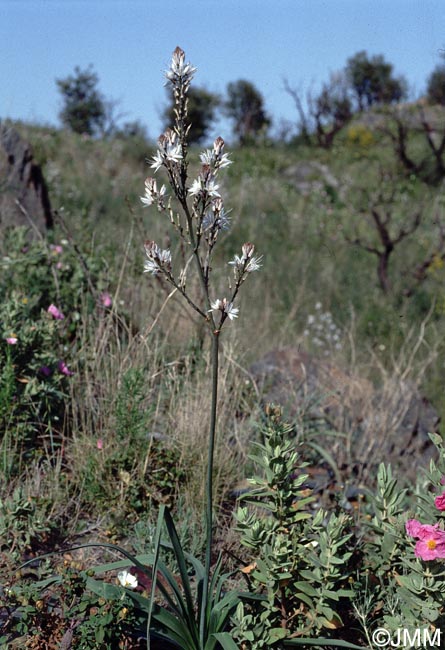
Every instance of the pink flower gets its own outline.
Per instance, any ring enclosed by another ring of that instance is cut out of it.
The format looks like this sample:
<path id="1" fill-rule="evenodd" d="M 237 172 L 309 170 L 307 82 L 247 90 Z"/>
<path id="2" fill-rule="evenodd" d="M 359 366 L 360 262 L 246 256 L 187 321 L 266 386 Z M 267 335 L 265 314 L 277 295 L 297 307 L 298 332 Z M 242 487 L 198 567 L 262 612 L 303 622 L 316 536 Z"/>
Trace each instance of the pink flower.
<path id="1" fill-rule="evenodd" d="M 6 338 L 6 342 L 10 345 L 16 345 L 18 341 L 18 339 L 16 337 L 12 336 Z"/>
<path id="2" fill-rule="evenodd" d="M 100 300 L 103 306 L 109 309 L 112 305 L 112 299 L 111 295 L 107 292 L 103 292 L 100 296 Z"/>
<path id="3" fill-rule="evenodd" d="M 56 268 L 59 270 L 61 270 L 63 267 L 62 261 L 61 263 L 59 260 L 56 264 Z"/>
<path id="4" fill-rule="evenodd" d="M 60 373 L 65 375 L 67 376 L 71 376 L 75 373 L 71 372 L 68 367 L 64 361 L 60 360 L 58 363 L 58 369 Z"/>
<path id="5" fill-rule="evenodd" d="M 54 254 L 62 254 L 63 252 L 63 247 L 60 245 L 50 245 L 50 248 Z"/>
<path id="6" fill-rule="evenodd" d="M 406 522 L 405 526 L 407 534 L 415 538 L 419 538 L 422 530 L 423 526 L 420 522 L 414 519 L 411 519 Z"/>
<path id="7" fill-rule="evenodd" d="M 103 448 L 103 439 L 99 438 L 100 439 L 97 439 L 96 445 L 98 450 L 102 450 Z"/>
<path id="8" fill-rule="evenodd" d="M 441 558 L 445 558 L 445 531 L 438 528 L 438 524 L 432 525 L 424 525 L 416 520 L 408 520 L 406 523 L 406 530 L 409 535 L 418 539 L 415 548 L 415 553 L 416 557 L 427 561 Z"/>
<path id="9" fill-rule="evenodd" d="M 48 307 L 47 312 L 57 320 L 61 320 L 65 318 L 64 314 L 53 304 L 52 304 Z"/>
<path id="10" fill-rule="evenodd" d="M 445 492 L 435 498 L 435 507 L 442 511 L 445 511 Z"/>

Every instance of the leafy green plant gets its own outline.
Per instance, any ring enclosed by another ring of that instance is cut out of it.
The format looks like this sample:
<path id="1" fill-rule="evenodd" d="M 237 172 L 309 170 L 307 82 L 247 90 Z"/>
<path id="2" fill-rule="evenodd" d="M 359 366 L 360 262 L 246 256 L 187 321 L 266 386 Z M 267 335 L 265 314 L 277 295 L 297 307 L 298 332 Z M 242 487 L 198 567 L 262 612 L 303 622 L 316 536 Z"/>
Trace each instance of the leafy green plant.
<path id="1" fill-rule="evenodd" d="M 283 646 L 284 641 L 289 645 L 311 644 L 310 636 L 319 637 L 320 633 L 338 629 L 343 623 L 340 612 L 343 604 L 354 595 L 349 583 L 352 552 L 347 546 L 353 534 L 347 531 L 351 524 L 350 517 L 344 513 L 328 513 L 320 509 L 315 513 L 309 508 L 315 499 L 305 485 L 308 478 L 294 439 L 290 435 L 292 428 L 282 423 L 278 409 L 272 407 L 262 433 L 265 441 L 254 443 L 255 451 L 250 457 L 261 473 L 248 480 L 253 488 L 240 498 L 248 506 L 242 506 L 236 511 L 237 528 L 241 536 L 241 543 L 249 549 L 251 563 L 245 569 L 251 589 L 263 597 L 252 605 L 239 604 L 236 609 L 234 636 L 242 643 L 242 647 L 252 649 Z M 338 640 L 322 639 L 326 644 L 335 646 Z"/>

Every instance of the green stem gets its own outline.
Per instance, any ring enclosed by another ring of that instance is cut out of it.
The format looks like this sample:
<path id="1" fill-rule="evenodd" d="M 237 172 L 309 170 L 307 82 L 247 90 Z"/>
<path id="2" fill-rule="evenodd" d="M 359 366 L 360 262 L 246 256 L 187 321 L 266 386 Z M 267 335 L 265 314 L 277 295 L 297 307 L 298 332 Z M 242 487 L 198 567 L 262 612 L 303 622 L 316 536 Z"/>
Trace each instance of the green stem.
<path id="1" fill-rule="evenodd" d="M 206 544 L 205 567 L 205 581 L 203 587 L 203 595 L 200 626 L 200 638 L 203 649 L 207 635 L 207 608 L 209 600 L 212 596 L 209 592 L 213 537 L 213 472 L 216 426 L 218 387 L 219 345 L 219 330 L 212 332 L 212 389 L 211 410 L 208 453 L 208 457 L 206 479 Z"/>

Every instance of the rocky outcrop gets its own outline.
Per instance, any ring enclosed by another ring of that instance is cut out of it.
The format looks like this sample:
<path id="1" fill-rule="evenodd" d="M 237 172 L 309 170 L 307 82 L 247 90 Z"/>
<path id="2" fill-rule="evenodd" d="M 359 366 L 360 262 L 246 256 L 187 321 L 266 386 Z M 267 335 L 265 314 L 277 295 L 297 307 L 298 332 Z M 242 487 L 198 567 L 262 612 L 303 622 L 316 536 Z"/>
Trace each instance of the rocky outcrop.
<path id="1" fill-rule="evenodd" d="M 53 226 L 53 219 L 47 187 L 40 167 L 34 160 L 31 146 L 23 140 L 14 128 L 5 124 L 0 124 L 0 226 L 2 230 L 9 226 L 25 225 L 42 233 Z"/>
<path id="2" fill-rule="evenodd" d="M 317 161 L 302 161 L 285 169 L 283 173 L 285 178 L 302 194 L 307 195 L 314 191 L 323 189 L 329 187 L 336 191 L 340 191 L 340 184 L 327 166 Z"/>
<path id="3" fill-rule="evenodd" d="M 272 402 L 284 407 L 285 418 L 303 422 L 317 430 L 330 432 L 327 436 L 320 435 L 319 444 L 325 445 L 339 467 L 343 466 L 368 468 L 372 472 L 381 461 L 397 464 L 405 470 L 408 475 L 417 473 L 419 465 L 425 465 L 436 453 L 427 433 L 436 431 L 440 419 L 432 405 L 419 392 L 418 387 L 396 376 L 387 379 L 379 387 L 366 379 L 353 375 L 324 359 L 318 359 L 294 347 L 287 347 L 282 349 L 273 350 L 251 366 L 250 372 L 264 402 Z"/>

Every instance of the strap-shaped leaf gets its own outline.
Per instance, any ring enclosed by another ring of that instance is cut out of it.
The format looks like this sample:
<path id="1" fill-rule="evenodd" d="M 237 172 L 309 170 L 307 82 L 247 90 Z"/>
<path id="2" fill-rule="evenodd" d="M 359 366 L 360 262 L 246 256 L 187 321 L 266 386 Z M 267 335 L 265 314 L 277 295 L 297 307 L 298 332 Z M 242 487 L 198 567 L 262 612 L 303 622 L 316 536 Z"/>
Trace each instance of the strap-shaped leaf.
<path id="1" fill-rule="evenodd" d="M 185 556 L 171 515 L 168 509 L 165 509 L 164 519 L 166 524 L 168 533 L 172 544 L 176 561 L 177 561 L 186 603 L 188 621 L 192 634 L 195 635 L 196 628 L 194 607 L 191 588 L 187 568 Z M 199 637 L 197 634 L 196 639 L 197 648 L 199 646 Z"/>
<path id="2" fill-rule="evenodd" d="M 197 646 L 189 627 L 184 619 L 178 618 L 160 606 L 156 605 L 153 610 L 152 615 L 153 620 L 160 624 L 161 629 L 154 629 L 153 633 L 167 640 L 172 640 L 179 644 L 180 650 L 197 650 L 199 646 Z M 149 647 L 148 642 L 146 647 Z"/>
<path id="3" fill-rule="evenodd" d="M 165 506 L 161 505 L 158 515 L 154 541 L 154 560 L 152 568 L 152 587 L 150 595 L 147 618 L 147 650 L 150 650 L 150 637 L 151 621 L 153 610 L 157 579 L 158 565 L 160 549 L 160 545 L 162 525 L 164 518 Z"/>
<path id="4" fill-rule="evenodd" d="M 229 633 L 224 632 L 222 633 L 216 633 L 211 636 L 222 646 L 223 650 L 239 650 L 239 646 L 235 642 Z M 210 648 L 206 643 L 205 650 L 210 650 Z"/>

